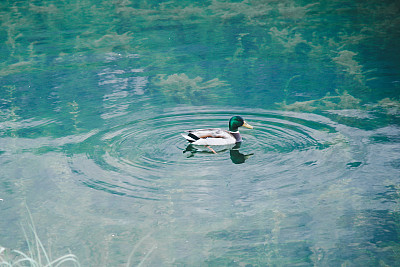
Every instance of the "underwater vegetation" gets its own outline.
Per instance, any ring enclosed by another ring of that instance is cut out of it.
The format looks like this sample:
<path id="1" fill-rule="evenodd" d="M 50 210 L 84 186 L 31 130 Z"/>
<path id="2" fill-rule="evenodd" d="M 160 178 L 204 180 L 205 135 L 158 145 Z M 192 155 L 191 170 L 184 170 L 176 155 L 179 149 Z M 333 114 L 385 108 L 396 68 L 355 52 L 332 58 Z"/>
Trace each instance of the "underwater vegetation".
<path id="1" fill-rule="evenodd" d="M 144 69 L 143 75 L 153 77 L 151 86 L 162 92 L 169 100 L 174 99 L 178 103 L 195 103 L 200 94 L 209 102 L 218 103 L 210 89 L 222 80 L 230 90 L 221 92 L 217 96 L 234 91 L 240 91 L 241 79 L 246 79 L 250 86 L 245 90 L 247 98 L 260 100 L 270 106 L 283 100 L 284 95 L 288 104 L 298 101 L 301 94 L 310 100 L 338 91 L 345 91 L 364 102 L 369 102 L 381 94 L 379 88 L 375 88 L 384 78 L 379 76 L 376 66 L 370 66 L 371 57 L 378 59 L 380 51 L 394 52 L 393 44 L 399 37 L 397 12 L 400 6 L 386 1 L 370 1 L 337 9 L 339 2 L 304 4 L 299 1 L 248 0 L 244 1 L 207 1 L 200 3 L 185 1 L 156 2 L 152 1 L 80 1 L 70 0 L 61 2 L 47 1 L 29 1 L 25 4 L 12 1 L 3 1 L 0 5 L 1 30 L 0 39 L 5 45 L 1 49 L 0 76 L 4 77 L 47 69 L 49 65 L 58 68 L 76 69 L 84 66 L 92 68 L 101 63 L 100 58 L 109 53 L 133 53 L 139 56 L 122 64 L 134 64 Z M 171 83 L 179 78 L 183 82 L 184 77 L 197 77 L 211 84 L 200 84 L 192 78 L 192 84 L 177 90 L 178 95 L 171 98 Z M 315 23 L 333 16 L 342 22 L 334 25 Z M 248 69 L 248 73 L 237 73 L 235 69 L 244 64 Z M 289 83 L 290 94 L 282 94 L 287 88 L 286 84 L 294 75 L 298 77 Z M 310 73 L 306 73 L 294 65 L 300 61 Z M 281 86 L 277 85 L 274 76 L 276 71 L 280 72 Z M 60 95 L 68 104 L 78 99 Z M 90 82 L 91 71 L 80 74 Z M 38 31 L 44 33 L 39 38 L 29 33 Z M 320 81 L 315 78 L 324 74 L 328 79 Z M 390 98 L 398 99 L 398 95 L 392 91 Z M 48 54 L 50 44 L 57 48 Z M 398 56 L 394 53 L 392 61 L 397 62 Z M 235 96 L 239 99 L 244 95 L 239 92 Z M 277 59 L 281 67 L 276 70 Z M 266 68 L 266 62 L 270 62 L 271 67 Z M 371 53 L 371 49 L 376 49 L 378 53 Z M 12 86 L 15 84 L 7 83 L 2 85 Z M 315 84 L 319 84 L 320 88 L 315 88 Z"/>
<path id="2" fill-rule="evenodd" d="M 375 105 L 375 107 L 380 108 L 386 111 L 388 114 L 400 116 L 400 101 L 393 99 L 389 98 L 385 98 L 381 100 Z"/>
<path id="3" fill-rule="evenodd" d="M 28 266 L 33 267 L 54 267 L 71 266 L 80 267 L 81 265 L 77 256 L 71 253 L 66 254 L 55 259 L 52 258 L 51 251 L 46 249 L 38 235 L 30 210 L 26 209 L 29 216 L 28 229 L 22 228 L 27 246 L 27 251 L 25 252 L 15 249 L 11 249 L 0 246 L 0 267 L 24 267 Z M 127 267 L 134 266 L 142 266 L 146 262 L 157 247 L 156 242 L 151 238 L 152 233 L 150 232 L 139 240 L 133 247 L 128 257 L 122 261 L 125 262 Z M 148 250 L 144 253 L 140 251 L 144 248 Z"/>
<path id="4" fill-rule="evenodd" d="M 30 212 L 28 208 L 29 219 L 30 217 L 30 222 L 28 226 L 29 230 L 28 231 L 22 228 L 24 233 L 27 245 L 27 252 L 23 252 L 15 249 L 11 250 L 4 247 L 0 246 L 0 266 L 5 267 L 7 266 L 12 267 L 26 266 L 37 267 L 45 267 L 71 266 L 75 266 L 79 267 L 80 265 L 78 258 L 73 254 L 70 253 L 60 257 L 53 259 L 49 253 L 44 246 L 39 237 Z"/>
<path id="5" fill-rule="evenodd" d="M 163 88 L 161 89 L 153 89 L 159 91 L 164 94 L 167 99 L 171 99 L 178 103 L 189 103 L 196 104 L 199 100 L 204 101 L 212 99 L 220 95 L 226 97 L 227 91 L 224 92 L 224 87 L 228 86 L 226 82 L 222 81 L 217 78 L 211 80 L 205 81 L 199 76 L 192 79 L 183 73 L 180 74 L 174 74 L 166 76 L 165 74 L 160 74 L 155 77 L 153 81 L 155 88 Z"/>
<path id="6" fill-rule="evenodd" d="M 284 102 L 278 104 L 282 109 L 290 111 L 309 112 L 319 110 L 354 109 L 359 109 L 361 100 L 354 97 L 347 92 L 340 93 L 337 91 L 337 95 L 332 95 L 329 93 L 325 96 L 319 99 L 310 100 L 308 101 L 296 102 L 289 105 Z"/>

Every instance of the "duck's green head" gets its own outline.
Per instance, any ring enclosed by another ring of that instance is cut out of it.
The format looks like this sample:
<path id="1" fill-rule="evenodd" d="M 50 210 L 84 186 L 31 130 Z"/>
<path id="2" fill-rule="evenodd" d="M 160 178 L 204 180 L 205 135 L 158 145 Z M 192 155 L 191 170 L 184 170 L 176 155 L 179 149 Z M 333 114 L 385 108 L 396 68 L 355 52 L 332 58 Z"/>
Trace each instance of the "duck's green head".
<path id="1" fill-rule="evenodd" d="M 239 127 L 243 126 L 244 127 L 251 129 L 254 128 L 251 125 L 247 124 L 241 116 L 234 116 L 230 119 L 229 124 L 229 131 L 233 132 L 237 132 Z"/>

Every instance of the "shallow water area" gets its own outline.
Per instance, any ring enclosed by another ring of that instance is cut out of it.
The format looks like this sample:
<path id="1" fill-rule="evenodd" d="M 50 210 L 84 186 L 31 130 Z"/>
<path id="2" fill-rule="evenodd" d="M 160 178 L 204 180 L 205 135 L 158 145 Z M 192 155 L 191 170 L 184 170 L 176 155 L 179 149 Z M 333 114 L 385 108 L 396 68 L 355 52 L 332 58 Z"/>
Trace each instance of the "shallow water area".
<path id="1" fill-rule="evenodd" d="M 62 1 L 47 0 L 22 2 L 5 1 L 0 4 L 1 29 L 0 99 L 0 259 L 12 263 L 22 258 L 20 251 L 45 265 L 45 253 L 34 255 L 43 249 L 51 260 L 72 253 L 77 259 L 59 266 L 73 266 L 78 260 L 81 266 L 396 266 L 400 260 L 400 141 L 399 54 L 393 44 L 400 40 L 398 4 L 380 0 L 355 4 L 348 1 L 309 4 L 298 1 L 168 1 Z M 239 128 L 243 143 L 222 147 L 212 147 L 217 153 L 206 147 L 190 145 L 181 135 L 185 130 L 208 128 L 228 129 L 228 121 L 234 115 L 241 115 L 254 129 Z M 34 250 L 39 238 L 44 247 Z"/>
<path id="2" fill-rule="evenodd" d="M 9 175 L 15 175 L 16 165 L 24 162 L 23 175 L 26 184 L 19 185 L 31 188 L 27 196 L 32 202 L 27 204 L 39 210 L 47 210 L 51 219 L 62 225 L 71 220 L 80 223 L 71 228 L 72 239 L 97 240 L 106 246 L 127 246 L 132 238 L 144 243 L 143 251 L 134 251 L 137 263 L 149 250 L 152 254 L 151 264 L 172 264 L 176 261 L 197 263 L 210 254 L 214 257 L 227 257 L 249 262 L 260 261 L 271 248 L 274 254 L 267 261 L 291 263 L 280 255 L 283 246 L 290 260 L 297 261 L 298 255 L 290 252 L 304 250 L 304 258 L 317 253 L 336 253 L 338 240 L 346 239 L 348 243 L 367 242 L 372 236 L 347 236 L 354 230 L 345 224 L 334 232 L 338 219 L 363 210 L 385 209 L 389 206 L 378 198 L 371 202 L 369 193 L 372 187 L 377 194 L 385 194 L 385 186 L 376 178 L 383 174 L 378 170 L 383 164 L 388 170 L 392 155 L 381 155 L 379 160 L 373 159 L 378 145 L 370 142 L 376 136 L 398 136 L 400 128 L 381 128 L 376 131 L 359 130 L 336 122 L 323 115 L 292 112 L 268 111 L 257 109 L 242 109 L 242 115 L 254 126 L 253 130 L 241 129 L 244 141 L 239 148 L 226 149 L 215 154 L 207 150 L 190 152 L 190 156 L 186 156 L 187 142 L 179 134 L 194 125 L 202 127 L 214 126 L 224 128 L 233 110 L 208 107 L 167 109 L 158 116 L 144 116 L 137 120 L 128 118 L 128 122 L 103 130 L 94 130 L 85 134 L 48 140 L 44 138 L 28 147 L 23 139 L 15 139 L 11 146 L 8 140 L 2 143 L 4 166 L 8 166 Z M 22 160 L 18 151 L 10 152 L 13 147 L 25 147 Z M 395 145 L 388 142 L 387 152 L 396 153 Z M 101 234 L 86 236 L 88 229 L 92 232 L 101 229 Z M 30 181 L 32 177 L 45 175 L 49 178 Z M 304 249 L 312 243 L 317 252 Z M 242 254 L 241 246 L 253 252 Z M 234 160 L 241 155 L 248 155 L 241 161 Z M 91 222 L 97 221 L 98 226 L 93 226 Z M 11 200 L 6 198 L 3 205 Z"/>

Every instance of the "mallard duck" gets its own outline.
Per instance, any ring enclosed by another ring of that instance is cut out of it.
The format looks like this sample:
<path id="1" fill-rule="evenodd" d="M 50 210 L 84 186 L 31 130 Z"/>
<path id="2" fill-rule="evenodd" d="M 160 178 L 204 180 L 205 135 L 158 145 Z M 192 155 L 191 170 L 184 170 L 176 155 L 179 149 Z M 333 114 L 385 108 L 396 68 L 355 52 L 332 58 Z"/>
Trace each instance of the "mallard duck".
<path id="1" fill-rule="evenodd" d="M 187 130 L 186 133 L 181 135 L 189 142 L 194 145 L 200 145 L 206 146 L 215 153 L 215 151 L 208 146 L 218 146 L 231 145 L 242 141 L 238 128 L 242 126 L 250 129 L 254 128 L 252 126 L 245 122 L 243 118 L 239 116 L 233 116 L 229 121 L 229 131 L 218 128 L 203 129 L 193 130 Z"/>

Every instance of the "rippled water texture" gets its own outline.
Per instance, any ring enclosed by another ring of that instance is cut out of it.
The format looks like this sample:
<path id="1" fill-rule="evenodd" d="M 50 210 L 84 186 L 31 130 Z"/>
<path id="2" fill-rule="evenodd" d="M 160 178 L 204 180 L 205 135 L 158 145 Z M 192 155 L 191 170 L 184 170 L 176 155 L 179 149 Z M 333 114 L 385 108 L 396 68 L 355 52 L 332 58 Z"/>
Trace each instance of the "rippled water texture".
<path id="1" fill-rule="evenodd" d="M 218 152 L 217 156 L 207 148 L 188 145 L 180 134 L 186 130 L 195 127 L 205 128 L 215 126 L 227 129 L 227 122 L 234 111 L 216 110 L 193 112 L 186 110 L 179 110 L 156 117 L 143 118 L 115 127 L 103 132 L 94 132 L 79 145 L 90 149 L 84 153 L 71 158 L 70 162 L 73 172 L 78 174 L 83 183 L 91 187 L 126 196 L 156 200 L 165 200 L 169 192 L 174 189 L 169 187 L 172 180 L 188 179 L 191 172 L 198 174 L 207 179 L 229 178 L 240 170 L 247 171 L 240 174 L 246 177 L 252 177 L 265 176 L 266 172 L 279 173 L 289 171 L 296 165 L 316 165 L 318 161 L 334 160 L 327 158 L 329 153 L 324 152 L 324 148 L 328 148 L 339 135 L 332 127 L 321 122 L 310 121 L 294 113 L 287 116 L 282 113 L 275 112 L 260 114 L 242 112 L 254 125 L 255 131 L 241 130 L 245 143 L 230 147 L 214 147 Z M 308 162 L 303 162 L 302 151 L 312 149 L 315 157 L 312 161 L 307 157 Z M 301 161 L 291 166 L 285 166 L 285 161 L 289 160 L 293 161 L 297 159 Z M 232 166 L 238 164 L 244 163 L 248 160 L 245 166 Z M 211 183 L 209 191 L 215 186 Z"/>
<path id="2" fill-rule="evenodd" d="M 387 1 L 370 1 L 366 3 L 346 1 L 306 4 L 299 1 L 134 1 L 3 1 L 0 6 L 0 259 L 11 262 L 23 257 L 15 249 L 30 256 L 37 237 L 52 259 L 72 252 L 83 266 L 398 266 L 400 261 L 400 149 L 399 54 L 395 45 L 400 40 L 398 4 Z M 190 145 L 181 135 L 185 130 L 205 128 L 228 128 L 228 121 L 234 115 L 241 115 L 255 129 L 239 128 L 244 142 L 231 146 L 210 148 Z"/>

